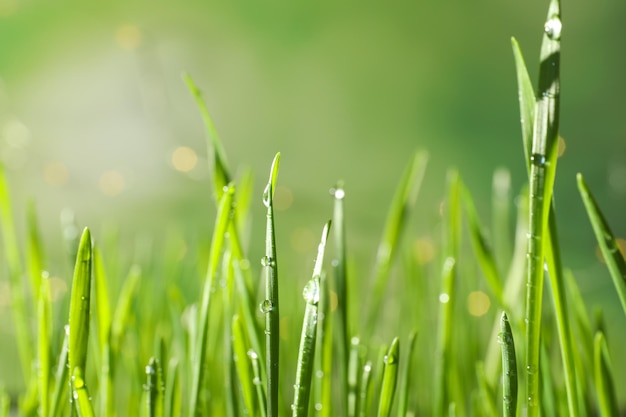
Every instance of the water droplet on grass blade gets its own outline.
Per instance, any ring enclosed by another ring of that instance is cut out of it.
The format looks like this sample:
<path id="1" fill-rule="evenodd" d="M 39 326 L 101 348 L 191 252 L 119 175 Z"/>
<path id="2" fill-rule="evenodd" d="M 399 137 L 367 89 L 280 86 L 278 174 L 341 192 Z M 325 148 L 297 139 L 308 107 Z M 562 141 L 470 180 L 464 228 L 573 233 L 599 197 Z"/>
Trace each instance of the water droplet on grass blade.
<path id="1" fill-rule="evenodd" d="M 263 203 L 265 206 L 265 207 L 269 208 L 271 199 L 270 192 L 271 185 L 269 184 L 268 183 L 265 189 L 264 188 L 263 197 Z"/>
<path id="2" fill-rule="evenodd" d="M 266 256 L 265 256 L 261 258 L 261 265 L 265 267 L 271 267 L 275 266 L 275 262 L 272 257 Z"/>
<path id="3" fill-rule="evenodd" d="M 541 155 L 541 154 L 536 153 L 531 155 L 530 159 L 530 163 L 538 167 L 544 167 L 546 163 L 546 159 L 545 155 Z"/>
<path id="4" fill-rule="evenodd" d="M 273 303 L 271 300 L 267 299 L 260 304 L 260 309 L 262 313 L 266 314 L 270 313 L 273 309 Z"/>
<path id="5" fill-rule="evenodd" d="M 547 20 L 544 26 L 544 30 L 549 39 L 555 40 L 559 40 L 561 36 L 562 26 L 562 22 L 558 16 L 553 16 Z"/>
<path id="6" fill-rule="evenodd" d="M 303 291 L 303 297 L 306 302 L 310 304 L 317 305 L 319 301 L 320 296 L 319 281 L 318 279 L 311 279 L 306 285 Z"/>

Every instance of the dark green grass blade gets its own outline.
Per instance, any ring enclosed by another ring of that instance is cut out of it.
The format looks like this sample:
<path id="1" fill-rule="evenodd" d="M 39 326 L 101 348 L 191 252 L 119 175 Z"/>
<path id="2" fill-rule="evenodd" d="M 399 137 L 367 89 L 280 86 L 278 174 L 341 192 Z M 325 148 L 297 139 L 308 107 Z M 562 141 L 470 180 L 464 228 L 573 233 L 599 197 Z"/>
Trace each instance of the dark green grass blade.
<path id="1" fill-rule="evenodd" d="M 280 153 L 277 153 L 273 161 L 268 182 L 263 194 L 263 202 L 267 210 L 266 235 L 266 246 L 265 255 L 262 260 L 266 275 L 266 298 L 261 305 L 261 309 L 265 316 L 266 352 L 267 392 L 267 417 L 277 417 L 280 407 L 278 402 L 279 382 L 279 317 L 278 268 L 276 254 L 274 223 L 273 199 L 280 158 Z"/>
<path id="2" fill-rule="evenodd" d="M 232 343 L 234 355 L 234 359 L 246 409 L 248 414 L 253 416 L 258 414 L 255 387 L 253 382 L 254 378 L 250 366 L 249 359 L 247 354 L 248 350 L 245 339 L 245 331 L 238 314 L 232 317 Z"/>
<path id="3" fill-rule="evenodd" d="M 50 355 L 51 315 L 50 286 L 47 276 L 41 280 L 41 288 L 38 292 L 38 378 L 39 384 L 38 388 L 39 394 L 39 403 L 40 415 L 45 417 L 49 416 L 50 394 L 50 372 L 51 366 Z"/>
<path id="4" fill-rule="evenodd" d="M 294 398 L 292 406 L 292 417 L 306 417 L 308 414 L 310 393 L 316 345 L 318 310 L 321 295 L 320 282 L 326 244 L 330 228 L 331 222 L 329 221 L 324 227 L 317 254 L 313 271 L 312 278 L 307 284 L 303 292 L 303 297 L 306 303 L 299 349 L 298 356 L 294 389 Z"/>
<path id="5" fill-rule="evenodd" d="M 529 220 L 530 230 L 528 241 L 528 267 L 526 301 L 526 392 L 528 417 L 537 417 L 539 413 L 539 360 L 544 269 L 545 242 L 547 235 L 548 217 L 556 169 L 559 124 L 560 66 L 560 26 L 558 32 L 544 33 L 541 51 L 539 84 L 533 129 L 533 138 L 530 159 L 530 216 Z M 551 0 L 546 26 L 556 21 L 560 23 L 560 0 Z"/>
<path id="6" fill-rule="evenodd" d="M 381 240 L 377 252 L 373 287 L 370 292 L 371 298 L 367 308 L 367 315 L 365 333 L 367 341 L 373 333 L 380 314 L 380 309 L 385 293 L 392 263 L 399 246 L 401 236 L 411 210 L 415 202 L 424 174 L 428 157 L 426 153 L 415 153 L 415 155 L 406 168 L 394 195 L 389 211 Z"/>
<path id="7" fill-rule="evenodd" d="M 577 176 L 578 187 L 599 245 L 616 289 L 624 312 L 626 315 L 626 264 L 617 244 L 614 235 L 611 230 L 594 197 L 580 172 Z"/>
<path id="8" fill-rule="evenodd" d="M 530 162 L 533 133 L 533 125 L 535 118 L 535 109 L 536 99 L 534 91 L 522 53 L 519 45 L 516 39 L 512 37 L 511 41 L 514 55 L 517 78 L 519 104 L 520 110 L 520 118 L 522 130 L 523 147 L 525 155 L 526 166 L 530 174 Z"/>
<path id="9" fill-rule="evenodd" d="M 399 361 L 400 357 L 399 346 L 399 340 L 396 336 L 393 340 L 385 357 L 384 364 L 384 371 L 382 384 L 380 392 L 380 396 L 378 412 L 378 417 L 386 417 L 390 416 L 396 389 Z"/>
<path id="10" fill-rule="evenodd" d="M 434 386 L 434 397 L 435 401 L 434 406 L 435 411 L 434 416 L 439 417 L 444 415 L 449 401 L 446 387 L 447 375 L 451 375 L 450 352 L 451 344 L 453 304 L 455 295 L 454 289 L 456 270 L 456 263 L 454 258 L 448 257 L 445 262 L 443 268 L 442 292 L 440 298 L 440 302 L 437 349 L 436 360 L 436 376 Z"/>
<path id="11" fill-rule="evenodd" d="M 501 316 L 501 332 L 497 338 L 501 346 L 502 355 L 503 395 L 503 415 L 506 417 L 516 417 L 518 394 L 518 381 L 517 364 L 514 339 L 510 324 L 507 316 L 504 311 Z"/>
<path id="12" fill-rule="evenodd" d="M 69 368 L 74 376 L 77 368 L 79 368 L 81 373 L 80 377 L 82 378 L 82 371 L 86 366 L 86 362 L 88 347 L 90 304 L 91 275 L 92 271 L 92 248 L 91 235 L 89 229 L 85 228 L 81 237 L 77 254 L 72 285 L 69 313 Z"/>
<path id="13" fill-rule="evenodd" d="M 209 258 L 209 265 L 207 271 L 207 275 L 204 286 L 199 317 L 198 334 L 195 340 L 195 345 L 191 364 L 192 368 L 192 377 L 190 389 L 190 398 L 189 415 L 194 416 L 200 415 L 201 411 L 199 401 L 199 397 L 206 367 L 206 359 L 208 336 L 210 305 L 213 281 L 217 271 L 224 241 L 224 237 L 230 222 L 234 190 L 234 186 L 229 186 L 225 193 L 224 192 L 220 201 L 213 233 Z"/>
<path id="14" fill-rule="evenodd" d="M 594 350 L 594 357 L 596 390 L 600 409 L 602 417 L 619 416 L 619 410 L 615 388 L 612 374 L 616 369 L 612 366 L 604 334 L 601 332 L 597 332 L 595 337 Z"/>
<path id="15" fill-rule="evenodd" d="M 67 391 L 69 385 L 68 372 L 68 357 L 69 335 L 69 326 L 66 326 L 63 342 L 54 379 L 55 381 L 54 389 L 50 404 L 51 416 L 56 417 L 62 416 L 68 403 L 67 398 L 68 398 Z"/>
<path id="16" fill-rule="evenodd" d="M 95 417 L 88 390 L 84 380 L 82 368 L 78 367 L 75 367 L 72 377 L 73 398 L 75 403 L 77 412 L 79 417 Z"/>
<path id="17" fill-rule="evenodd" d="M 167 378 L 165 382 L 164 415 L 166 417 L 177 417 L 181 415 L 181 393 L 180 378 L 179 363 L 177 359 L 173 358 L 169 362 L 167 374 Z"/>
<path id="18" fill-rule="evenodd" d="M 229 172 L 225 153 L 214 125 L 200 91 L 188 74 L 183 74 L 183 78 L 200 111 L 206 128 L 207 148 L 209 152 L 209 161 L 213 161 L 213 174 L 214 190 L 217 200 L 219 201 L 226 187 L 231 181 L 231 176 Z"/>
<path id="19" fill-rule="evenodd" d="M 4 172 L 4 168 L 0 163 L 0 226 L 2 230 L 3 240 L 6 259 L 8 266 L 9 280 L 11 291 L 11 311 L 13 316 L 16 335 L 16 340 L 22 373 L 25 382 L 29 381 L 32 361 L 33 360 L 32 343 L 31 337 L 29 333 L 30 326 L 27 318 L 25 300 L 25 289 L 21 279 L 22 271 L 22 266 L 12 210 L 10 193 Z"/>
<path id="20" fill-rule="evenodd" d="M 408 410 L 408 401 L 411 393 L 412 371 L 412 366 L 413 354 L 415 347 L 417 336 L 417 331 L 413 330 L 409 335 L 407 352 L 406 357 L 406 363 L 402 368 L 402 374 L 400 382 L 400 388 L 398 406 L 398 417 L 406 417 Z"/>

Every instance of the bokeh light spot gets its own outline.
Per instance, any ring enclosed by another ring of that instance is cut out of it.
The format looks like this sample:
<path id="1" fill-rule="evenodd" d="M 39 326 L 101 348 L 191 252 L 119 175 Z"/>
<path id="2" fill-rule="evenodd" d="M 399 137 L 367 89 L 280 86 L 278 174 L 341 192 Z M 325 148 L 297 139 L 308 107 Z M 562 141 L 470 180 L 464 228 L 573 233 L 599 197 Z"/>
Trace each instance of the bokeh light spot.
<path id="1" fill-rule="evenodd" d="M 336 292 L 334 291 L 330 291 L 329 295 L 330 301 L 330 311 L 332 312 L 336 311 L 336 310 L 338 306 L 338 296 Z"/>
<path id="2" fill-rule="evenodd" d="M 125 49 L 129 50 L 133 50 L 137 48 L 141 45 L 142 39 L 142 35 L 140 30 L 135 26 L 131 24 L 127 24 L 118 28 L 116 32 L 116 41 L 119 46 Z"/>
<path id="3" fill-rule="evenodd" d="M 124 176 L 120 172 L 113 170 L 108 170 L 103 173 L 100 177 L 99 184 L 100 191 L 105 195 L 110 196 L 115 196 L 121 193 L 125 188 L 126 184 Z"/>
<path id="4" fill-rule="evenodd" d="M 306 228 L 296 228 L 293 232 L 291 236 L 291 240 L 292 246 L 296 252 L 303 254 L 310 252 L 314 248 L 315 242 L 315 237 L 313 233 L 310 229 Z"/>
<path id="5" fill-rule="evenodd" d="M 559 136 L 558 139 L 557 157 L 562 157 L 566 150 L 566 143 L 563 137 Z"/>
<path id="6" fill-rule="evenodd" d="M 49 278 L 50 292 L 50 300 L 53 302 L 60 300 L 68 291 L 68 286 L 66 282 L 62 279 L 54 276 Z"/>
<path id="7" fill-rule="evenodd" d="M 196 152 L 192 149 L 186 146 L 182 146 L 175 149 L 172 154 L 171 161 L 173 166 L 177 171 L 184 172 L 189 172 L 193 170 L 196 166 L 198 161 L 198 157 Z"/>
<path id="8" fill-rule="evenodd" d="M 441 293 L 438 298 L 440 303 L 444 303 L 444 304 L 449 302 L 450 298 L 449 294 L 445 293 Z"/>
<path id="9" fill-rule="evenodd" d="M 474 291 L 470 292 L 467 298 L 467 307 L 470 314 L 476 317 L 480 317 L 486 314 L 489 310 L 491 303 L 489 296 L 485 293 L 481 291 Z"/>
<path id="10" fill-rule="evenodd" d="M 435 247 L 431 239 L 425 238 L 421 238 L 416 240 L 414 245 L 416 257 L 419 264 L 423 266 L 429 263 L 434 259 L 435 255 Z"/>
<path id="11" fill-rule="evenodd" d="M 69 178 L 69 172 L 66 166 L 62 162 L 57 161 L 46 162 L 43 168 L 43 177 L 45 182 L 50 185 L 58 187 L 66 184 Z"/>
<path id="12" fill-rule="evenodd" d="M 274 208 L 278 211 L 284 211 L 288 209 L 292 206 L 293 202 L 293 195 L 292 191 L 288 187 L 282 186 L 278 186 L 275 191 L 273 203 L 274 203 Z"/>

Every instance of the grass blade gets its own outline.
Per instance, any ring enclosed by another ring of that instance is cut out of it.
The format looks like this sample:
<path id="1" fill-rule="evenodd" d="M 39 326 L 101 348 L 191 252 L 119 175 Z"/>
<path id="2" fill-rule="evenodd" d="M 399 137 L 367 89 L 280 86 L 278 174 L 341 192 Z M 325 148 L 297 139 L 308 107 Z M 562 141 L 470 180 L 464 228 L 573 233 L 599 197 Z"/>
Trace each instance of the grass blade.
<path id="1" fill-rule="evenodd" d="M 277 153 L 273 160 L 268 183 L 263 194 L 263 202 L 267 210 L 266 237 L 266 248 L 265 255 L 262 260 L 266 275 L 266 298 L 261 305 L 261 309 L 265 316 L 266 352 L 267 392 L 267 417 L 277 417 L 279 412 L 278 396 L 279 384 L 279 308 L 278 275 L 274 223 L 273 198 L 281 153 Z"/>
<path id="2" fill-rule="evenodd" d="M 50 393 L 50 368 L 51 370 L 50 355 L 51 313 L 50 286 L 48 278 L 46 275 L 41 281 L 41 288 L 38 292 L 38 369 L 39 373 L 38 377 L 39 383 L 38 389 L 39 393 L 39 402 L 40 416 L 49 417 Z"/>
<path id="3" fill-rule="evenodd" d="M 474 393 L 476 398 L 478 398 L 479 405 L 477 415 L 495 416 L 499 415 L 497 411 L 495 390 L 494 390 L 489 386 L 483 362 L 476 362 L 476 374 L 478 382 L 478 391 Z"/>
<path id="4" fill-rule="evenodd" d="M 428 157 L 426 153 L 416 153 L 405 170 L 393 198 L 377 253 L 376 260 L 374 281 L 371 293 L 371 299 L 367 308 L 367 327 L 365 331 L 367 341 L 373 333 L 380 314 L 380 308 L 383 300 L 392 263 L 400 242 L 401 234 L 417 196 L 424 174 Z"/>
<path id="5" fill-rule="evenodd" d="M 359 399 L 357 404 L 358 416 L 360 417 L 364 417 L 368 415 L 368 406 L 371 401 L 372 368 L 372 364 L 369 360 L 364 366 L 362 370 Z"/>
<path id="6" fill-rule="evenodd" d="M 69 385 L 68 376 L 68 357 L 69 335 L 69 326 L 65 326 L 65 331 L 63 343 L 55 375 L 55 386 L 51 400 L 51 404 L 50 408 L 51 412 L 50 416 L 57 417 L 62 416 L 65 410 L 65 406 L 67 405 L 67 389 Z"/>
<path id="7" fill-rule="evenodd" d="M 176 417 L 181 415 L 181 392 L 179 370 L 179 363 L 177 359 L 173 358 L 169 361 L 167 376 L 165 383 L 164 414 L 165 417 Z"/>
<path id="8" fill-rule="evenodd" d="M 602 417 L 619 416 L 619 409 L 612 374 L 615 368 L 612 366 L 605 338 L 603 332 L 597 332 L 595 337 L 594 348 L 594 352 L 595 378 L 598 401 Z"/>
<path id="9" fill-rule="evenodd" d="M 501 346 L 502 355 L 503 383 L 503 413 L 504 417 L 516 417 L 518 393 L 517 364 L 514 339 L 509 320 L 504 311 L 501 316 L 501 332 L 498 337 L 498 341 Z"/>
<path id="10" fill-rule="evenodd" d="M 448 257 L 444 263 L 442 275 L 443 276 L 442 291 L 439 297 L 440 305 L 439 316 L 437 352 L 436 376 L 434 386 L 434 396 L 435 400 L 434 407 L 435 411 L 433 415 L 437 417 L 445 416 L 446 407 L 449 402 L 446 386 L 446 375 L 450 375 L 450 354 L 452 330 L 452 320 L 454 296 L 454 289 L 456 270 L 456 263 L 454 258 Z"/>
<path id="11" fill-rule="evenodd" d="M 256 388 L 256 395 L 259 407 L 258 408 L 260 412 L 260 417 L 266 417 L 267 407 L 267 400 L 266 393 L 263 386 L 262 381 L 261 364 L 257 353 L 253 350 L 248 350 L 248 356 L 252 365 L 253 379 L 253 383 Z"/>
<path id="12" fill-rule="evenodd" d="M 511 199 L 511 177 L 510 173 L 507 169 L 499 168 L 494 172 L 492 184 L 492 214 L 493 212 L 492 229 L 493 243 L 492 247 L 499 274 L 502 278 L 510 264 L 513 251 L 511 244 L 512 239 L 510 225 Z"/>
<path id="13" fill-rule="evenodd" d="M 98 246 L 94 245 L 93 252 L 93 263 L 96 307 L 98 330 L 98 341 L 101 359 L 101 365 L 99 377 L 99 415 L 106 417 L 112 415 L 113 409 L 113 401 L 112 394 L 113 390 L 111 374 L 112 359 L 111 354 L 111 324 L 112 320 L 108 294 L 107 278 L 101 254 Z"/>
<path id="14" fill-rule="evenodd" d="M 232 317 L 232 343 L 234 355 L 234 360 L 237 370 L 238 377 L 241 385 L 244 402 L 248 414 L 253 416 L 258 414 L 255 398 L 255 390 L 252 373 L 250 369 L 250 365 L 248 359 L 244 328 L 238 315 Z"/>
<path id="15" fill-rule="evenodd" d="M 192 364 L 192 378 L 190 390 L 190 405 L 189 412 L 191 416 L 196 416 L 201 414 L 199 399 L 201 386 L 204 375 L 208 336 L 210 304 L 213 281 L 218 267 L 224 241 L 224 237 L 230 222 L 234 189 L 232 185 L 222 194 L 217 214 L 211 245 L 207 275 L 204 286 L 199 317 L 198 334 L 195 340 L 195 347 L 193 351 Z"/>
<path id="16" fill-rule="evenodd" d="M 164 390 L 163 372 L 160 363 L 156 358 L 152 357 L 145 369 L 146 377 L 146 381 L 145 390 L 147 394 L 146 397 L 146 416 L 153 417 L 163 417 L 164 413 Z"/>
<path id="17" fill-rule="evenodd" d="M 292 417 L 306 417 L 308 414 L 310 391 L 313 369 L 316 344 L 318 309 L 318 304 L 320 300 L 320 281 L 326 244 L 330 228 L 331 223 L 329 220 L 324 227 L 315 262 L 312 278 L 305 287 L 303 293 L 303 297 L 306 303 L 298 357 L 295 382 L 294 387 L 294 398 L 292 406 Z"/>
<path id="18" fill-rule="evenodd" d="M 533 137 L 533 125 L 535 118 L 535 108 L 536 100 L 534 90 L 519 44 L 514 37 L 511 40 L 515 63 L 518 89 L 518 95 L 520 111 L 520 119 L 522 131 L 523 147 L 525 156 L 526 166 L 530 175 L 530 161 Z"/>
<path id="19" fill-rule="evenodd" d="M 414 329 L 409 335 L 406 365 L 402 367 L 402 373 L 400 385 L 400 393 L 398 411 L 398 417 L 406 417 L 408 410 L 408 404 L 409 394 L 411 390 L 412 362 L 416 339 L 417 339 L 417 333 Z"/>
<path id="20" fill-rule="evenodd" d="M 9 394 L 8 394 L 4 388 L 5 387 L 0 387 L 0 417 L 9 417 L 11 402 Z"/>
<path id="21" fill-rule="evenodd" d="M 33 290 L 34 299 L 37 300 L 39 291 L 41 288 L 41 281 L 43 269 L 43 251 L 36 215 L 34 203 L 30 201 L 27 207 L 28 242 L 28 263 L 27 263 L 29 274 L 31 281 L 31 287 Z"/>
<path id="22" fill-rule="evenodd" d="M 614 235 L 611 230 L 594 197 L 580 172 L 577 176 L 578 187 L 600 248 L 618 294 L 624 312 L 626 315 L 626 264 L 617 244 Z"/>
<path id="23" fill-rule="evenodd" d="M 361 365 L 360 350 L 361 347 L 359 338 L 353 337 L 351 341 L 351 345 L 349 353 L 349 357 L 347 377 L 348 386 L 347 395 L 347 413 L 348 417 L 354 417 L 358 415 L 359 397 L 360 393 L 359 378 L 362 371 Z"/>
<path id="24" fill-rule="evenodd" d="M 120 292 L 113 316 L 111 324 L 110 345 L 112 354 L 116 355 L 120 353 L 123 337 L 128 323 L 133 297 L 141 277 L 141 270 L 139 266 L 133 265 L 130 270 Z"/>
<path id="25" fill-rule="evenodd" d="M 83 377 L 82 368 L 76 366 L 74 370 L 72 377 L 73 398 L 75 402 L 77 412 L 79 417 L 95 417 L 95 415 L 91 403 L 89 394 Z M 70 357 L 72 356 L 70 350 Z"/>
<path id="26" fill-rule="evenodd" d="M 381 385 L 378 413 L 378 417 L 386 417 L 390 416 L 397 383 L 398 365 L 400 357 L 399 346 L 399 338 L 394 338 L 384 359 L 384 366 L 382 386 Z"/>
<path id="27" fill-rule="evenodd" d="M 541 51 L 539 83 L 533 130 L 533 138 L 530 159 L 530 214 L 529 218 L 530 230 L 528 241 L 528 258 L 526 304 L 526 392 L 528 417 L 537 417 L 539 413 L 539 363 L 542 298 L 544 271 L 545 240 L 547 235 L 548 218 L 556 169 L 559 122 L 559 109 L 560 81 L 559 77 L 560 61 L 560 34 L 561 28 L 559 0 L 551 0 Z"/>

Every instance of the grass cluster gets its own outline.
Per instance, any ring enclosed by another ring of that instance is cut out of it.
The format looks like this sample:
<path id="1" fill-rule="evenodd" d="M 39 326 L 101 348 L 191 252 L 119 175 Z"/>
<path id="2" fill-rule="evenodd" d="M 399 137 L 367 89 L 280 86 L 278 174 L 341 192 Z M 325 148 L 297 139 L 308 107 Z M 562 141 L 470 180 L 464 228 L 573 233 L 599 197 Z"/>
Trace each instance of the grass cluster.
<path id="1" fill-rule="evenodd" d="M 68 312 L 51 301 L 51 286 L 33 209 L 29 210 L 25 254 L 18 243 L 8 184 L 0 170 L 0 214 L 17 348 L 25 389 L 20 395 L 0 389 L 0 416 L 12 415 L 55 417 L 66 415 L 191 416 L 364 416 L 417 415 L 452 416 L 573 416 L 619 416 L 615 375 L 601 319 L 592 320 L 572 274 L 561 264 L 556 215 L 552 195 L 558 157 L 561 17 L 559 0 L 551 0 L 543 38 L 538 87 L 533 89 L 518 43 L 513 39 L 528 184 L 517 197 L 515 234 L 508 231 L 514 202 L 507 171 L 494 174 L 493 225 L 490 235 L 478 216 L 471 193 L 457 172 L 450 170 L 441 221 L 442 237 L 434 247 L 406 245 L 403 235 L 426 168 L 427 154 L 418 152 L 409 162 L 393 197 L 374 263 L 371 285 L 355 274 L 346 237 L 346 191 L 340 182 L 331 191 L 335 206 L 330 220 L 320 219 L 321 237 L 310 280 L 302 289 L 294 289 L 293 278 L 280 268 L 275 235 L 274 193 L 278 179 L 280 153 L 275 156 L 261 200 L 266 209 L 266 241 L 260 272 L 247 258 L 248 247 L 261 242 L 247 237 L 252 190 L 250 172 L 233 178 L 221 142 L 197 87 L 188 75 L 184 78 L 205 120 L 217 212 L 211 240 L 170 246 L 163 256 L 138 257 L 123 280 L 113 244 L 103 250 L 87 228 L 72 243 L 75 262 Z M 608 225 L 581 174 L 576 181 L 626 316 L 626 265 Z M 292 336 L 292 328 L 301 329 L 299 339 Z M 552 303 L 542 300 L 545 287 Z M 362 298 L 364 285 L 371 289 Z"/>

